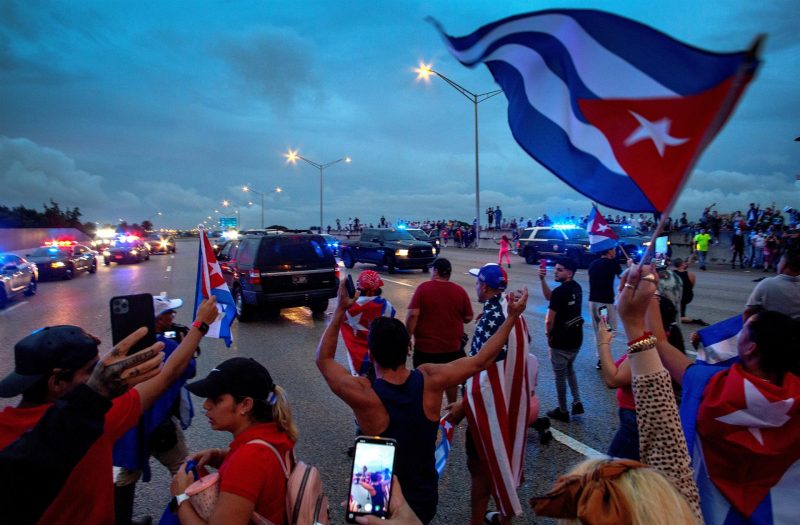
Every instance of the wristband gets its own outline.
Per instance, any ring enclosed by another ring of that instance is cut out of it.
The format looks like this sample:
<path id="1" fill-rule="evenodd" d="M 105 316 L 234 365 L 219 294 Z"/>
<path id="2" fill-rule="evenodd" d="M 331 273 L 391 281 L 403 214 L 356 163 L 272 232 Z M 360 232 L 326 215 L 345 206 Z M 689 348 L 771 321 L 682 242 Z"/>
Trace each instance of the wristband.
<path id="1" fill-rule="evenodd" d="M 641 337 L 628 341 L 628 346 L 630 346 L 640 341 L 647 339 L 652 336 L 652 332 L 646 331 L 645 331 Z"/>
<path id="2" fill-rule="evenodd" d="M 204 322 L 197 320 L 192 323 L 192 326 L 196 328 L 204 335 L 206 335 L 209 330 L 209 325 Z"/>
<path id="3" fill-rule="evenodd" d="M 654 348 L 656 347 L 657 339 L 651 335 L 644 339 L 639 340 L 628 347 L 628 355 L 633 354 Z"/>
<path id="4" fill-rule="evenodd" d="M 173 514 L 177 513 L 179 508 L 181 504 L 191 497 L 184 492 L 184 493 L 175 496 L 170 500 L 168 505 L 169 509 Z"/>

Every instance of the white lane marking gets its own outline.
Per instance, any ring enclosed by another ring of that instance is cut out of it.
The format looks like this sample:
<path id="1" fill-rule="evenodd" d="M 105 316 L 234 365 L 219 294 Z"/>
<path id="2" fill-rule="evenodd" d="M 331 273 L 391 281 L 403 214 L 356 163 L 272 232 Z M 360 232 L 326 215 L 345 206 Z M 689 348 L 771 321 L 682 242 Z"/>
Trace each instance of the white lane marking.
<path id="1" fill-rule="evenodd" d="M 403 282 L 397 281 L 390 279 L 386 278 L 382 278 L 382 280 L 409 287 L 413 287 L 414 285 Z"/>
<path id="2" fill-rule="evenodd" d="M 6 313 L 9 312 L 14 309 L 24 305 L 28 303 L 25 301 L 18 303 L 6 308 L 2 311 L 2 313 Z"/>
<path id="3" fill-rule="evenodd" d="M 552 427 L 549 429 L 555 439 L 568 447 L 585 456 L 591 458 L 604 458 L 608 456 L 586 445 L 563 433 Z"/>
<path id="4" fill-rule="evenodd" d="M 167 272 L 170 272 L 172 268 L 172 266 L 167 266 L 166 269 Z"/>

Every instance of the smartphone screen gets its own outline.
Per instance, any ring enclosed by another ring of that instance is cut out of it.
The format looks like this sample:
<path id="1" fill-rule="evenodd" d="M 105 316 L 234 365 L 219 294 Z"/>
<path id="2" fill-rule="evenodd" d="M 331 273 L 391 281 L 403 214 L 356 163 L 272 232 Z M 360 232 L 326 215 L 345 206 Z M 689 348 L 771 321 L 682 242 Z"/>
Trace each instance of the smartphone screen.
<path id="1" fill-rule="evenodd" d="M 599 315 L 601 319 L 605 324 L 607 330 L 611 331 L 611 327 L 609 323 L 608 312 L 608 308 L 605 306 L 601 306 L 598 310 Z"/>
<path id="2" fill-rule="evenodd" d="M 391 493 L 396 445 L 396 441 L 391 439 L 359 436 L 356 440 L 353 465 L 351 475 L 348 504 L 348 511 L 345 518 L 348 523 L 355 523 L 355 517 L 370 515 L 386 520 Z"/>
<path id="3" fill-rule="evenodd" d="M 351 275 L 347 275 L 345 283 L 346 288 L 348 295 L 351 299 L 355 297 L 356 289 Z"/>
<path id="4" fill-rule="evenodd" d="M 547 263 L 546 259 L 542 258 L 540 260 L 540 269 L 546 271 L 546 267 Z"/>
<path id="5" fill-rule="evenodd" d="M 137 294 L 133 295 L 113 297 L 110 301 L 112 336 L 112 343 L 115 345 L 140 327 L 148 328 L 148 333 L 134 345 L 128 353 L 129 355 L 155 344 L 155 318 L 152 294 Z"/>

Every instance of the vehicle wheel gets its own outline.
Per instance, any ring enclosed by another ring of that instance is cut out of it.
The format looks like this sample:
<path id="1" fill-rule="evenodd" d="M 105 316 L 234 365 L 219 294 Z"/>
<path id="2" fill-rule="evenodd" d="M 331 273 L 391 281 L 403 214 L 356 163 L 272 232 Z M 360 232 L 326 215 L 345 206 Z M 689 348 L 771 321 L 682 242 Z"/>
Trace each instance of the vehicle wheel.
<path id="1" fill-rule="evenodd" d="M 64 280 L 69 280 L 73 279 L 74 275 L 74 267 L 70 265 L 68 267 L 67 265 L 64 275 Z"/>
<path id="2" fill-rule="evenodd" d="M 104 264 L 105 266 L 109 266 L 110 265 L 110 261 L 108 259 L 104 259 Z"/>
<path id="3" fill-rule="evenodd" d="M 234 289 L 234 298 L 238 317 L 240 321 L 244 323 L 252 321 L 254 317 L 254 307 L 245 302 L 242 290 L 239 286 Z"/>
<path id="4" fill-rule="evenodd" d="M 97 271 L 97 265 L 96 261 L 94 261 L 89 268 L 88 271 L 91 274 L 95 274 Z"/>
<path id="5" fill-rule="evenodd" d="M 312 313 L 317 315 L 325 313 L 328 307 L 329 303 L 329 299 L 324 299 L 322 300 L 318 300 L 311 303 L 310 308 Z"/>
<path id="6" fill-rule="evenodd" d="M 6 307 L 7 303 L 7 298 L 4 290 L 0 290 L 0 309 L 4 309 Z"/>
<path id="7" fill-rule="evenodd" d="M 28 296 L 32 296 L 36 294 L 37 292 L 37 283 L 36 281 L 33 277 L 24 293 L 24 295 Z"/>
<path id="8" fill-rule="evenodd" d="M 390 257 L 387 257 L 385 261 L 385 265 L 387 266 L 387 269 L 390 274 L 395 274 L 396 272 L 395 262 L 394 258 Z"/>
<path id="9" fill-rule="evenodd" d="M 349 252 L 350 251 L 345 251 L 342 255 L 341 259 L 346 268 L 351 269 L 353 268 L 355 263 L 354 262 L 352 256 Z"/>
<path id="10" fill-rule="evenodd" d="M 528 250 L 525 254 L 525 260 L 527 264 L 532 265 L 537 263 L 538 262 L 538 258 L 537 254 L 533 251 Z"/>

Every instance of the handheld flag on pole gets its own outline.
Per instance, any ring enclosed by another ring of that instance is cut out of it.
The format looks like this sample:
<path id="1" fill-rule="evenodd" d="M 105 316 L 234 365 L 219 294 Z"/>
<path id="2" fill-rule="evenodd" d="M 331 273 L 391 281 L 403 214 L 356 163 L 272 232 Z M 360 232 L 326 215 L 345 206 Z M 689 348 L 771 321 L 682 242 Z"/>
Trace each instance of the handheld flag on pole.
<path id="1" fill-rule="evenodd" d="M 605 219 L 594 205 L 588 217 L 587 228 L 590 244 L 590 251 L 593 253 L 601 253 L 617 247 L 618 243 L 618 237 Z"/>
<path id="2" fill-rule="evenodd" d="M 715 53 L 689 46 L 655 29 L 629 19 L 596 10 L 553 9 L 514 16 L 487 25 L 464 37 L 451 37 L 434 21 L 455 58 L 470 68 L 484 62 L 508 98 L 508 121 L 514 138 L 528 154 L 569 185 L 592 200 L 613 208 L 631 212 L 666 212 L 672 205 L 696 160 L 727 119 L 759 65 L 755 55 L 759 42 L 749 52 Z"/>
<path id="3" fill-rule="evenodd" d="M 236 309 L 233 297 L 223 277 L 213 249 L 204 229 L 200 227 L 199 232 L 200 243 L 199 248 L 197 281 L 196 288 L 194 313 L 196 317 L 197 310 L 201 302 L 212 295 L 216 297 L 218 307 L 220 314 L 214 322 L 209 325 L 209 330 L 205 337 L 214 337 L 224 339 L 226 346 L 230 347 L 232 340 L 231 326 L 236 317 Z"/>
<path id="4" fill-rule="evenodd" d="M 394 318 L 396 311 L 390 302 L 381 296 L 360 296 L 356 301 L 345 313 L 345 319 L 341 326 L 340 331 L 347 350 L 348 360 L 352 375 L 365 376 L 369 372 L 371 365 L 369 358 L 367 337 L 370 325 L 374 319 L 382 316 Z"/>

